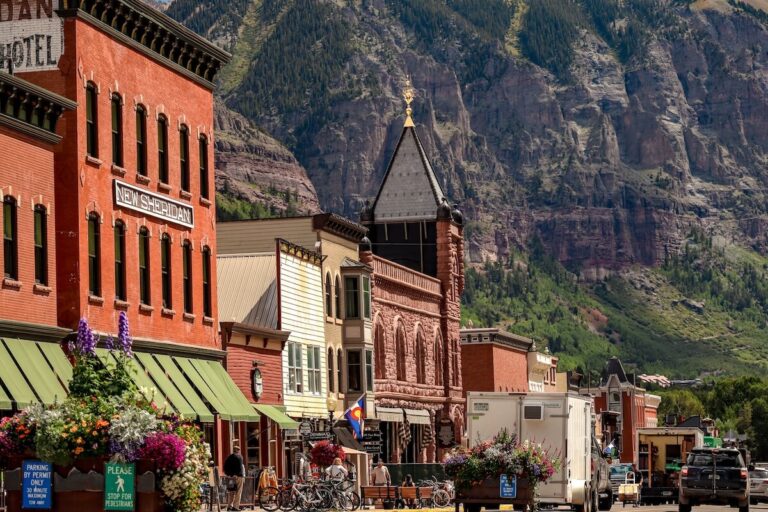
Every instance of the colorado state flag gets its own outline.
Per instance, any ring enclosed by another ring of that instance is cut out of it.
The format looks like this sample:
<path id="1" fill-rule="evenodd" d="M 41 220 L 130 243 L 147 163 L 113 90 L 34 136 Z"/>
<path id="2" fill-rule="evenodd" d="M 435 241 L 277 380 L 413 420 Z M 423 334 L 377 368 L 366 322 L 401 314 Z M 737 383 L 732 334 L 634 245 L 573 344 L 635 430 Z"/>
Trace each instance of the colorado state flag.
<path id="1" fill-rule="evenodd" d="M 354 438 L 360 440 L 363 436 L 363 421 L 365 416 L 364 407 L 365 409 L 364 401 L 365 395 L 363 395 L 346 411 L 344 415 L 353 430 Z"/>

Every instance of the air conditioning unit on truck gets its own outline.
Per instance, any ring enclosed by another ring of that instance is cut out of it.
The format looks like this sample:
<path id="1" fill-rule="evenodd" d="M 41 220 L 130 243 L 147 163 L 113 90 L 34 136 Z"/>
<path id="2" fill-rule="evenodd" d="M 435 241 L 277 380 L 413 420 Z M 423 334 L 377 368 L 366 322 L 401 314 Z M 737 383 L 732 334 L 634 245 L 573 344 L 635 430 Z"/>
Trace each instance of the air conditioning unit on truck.
<path id="1" fill-rule="evenodd" d="M 609 510 L 613 502 L 607 463 L 603 459 L 594 437 L 592 399 L 575 393 L 517 393 L 471 392 L 467 394 L 467 431 L 470 447 L 492 438 L 503 430 L 516 435 L 520 442 L 527 440 L 540 444 L 552 454 L 560 454 L 561 468 L 547 483 L 540 486 L 538 494 L 540 503 L 551 505 L 569 505 L 583 512 L 589 512 L 596 509 Z"/>

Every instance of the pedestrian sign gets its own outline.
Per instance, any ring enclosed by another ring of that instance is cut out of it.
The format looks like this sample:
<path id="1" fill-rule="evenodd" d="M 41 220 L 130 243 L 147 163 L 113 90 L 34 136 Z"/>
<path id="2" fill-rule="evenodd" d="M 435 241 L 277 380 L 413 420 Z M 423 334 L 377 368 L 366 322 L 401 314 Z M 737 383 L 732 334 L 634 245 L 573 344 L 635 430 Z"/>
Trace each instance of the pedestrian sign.
<path id="1" fill-rule="evenodd" d="M 22 466 L 22 509 L 39 509 L 50 510 L 52 507 L 52 464 L 49 462 L 45 462 L 37 460 L 24 460 Z"/>
<path id="2" fill-rule="evenodd" d="M 105 498 L 104 509 L 107 511 L 135 511 L 135 464 L 109 463 L 105 464 Z"/>
<path id="3" fill-rule="evenodd" d="M 517 476 L 513 474 L 511 478 L 506 475 L 500 475 L 500 497 L 502 498 L 515 499 L 517 494 Z"/>

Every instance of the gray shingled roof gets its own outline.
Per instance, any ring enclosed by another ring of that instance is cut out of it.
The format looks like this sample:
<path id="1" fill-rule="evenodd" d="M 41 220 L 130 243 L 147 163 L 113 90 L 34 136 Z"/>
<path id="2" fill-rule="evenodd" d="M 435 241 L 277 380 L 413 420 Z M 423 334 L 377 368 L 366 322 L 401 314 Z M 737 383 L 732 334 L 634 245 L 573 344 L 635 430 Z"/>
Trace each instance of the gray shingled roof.
<path id="1" fill-rule="evenodd" d="M 445 200 L 445 196 L 438 182 L 432 167 L 413 127 L 405 127 L 394 153 L 373 206 L 374 218 L 378 221 L 430 220 L 436 218 L 438 206 Z"/>
<path id="2" fill-rule="evenodd" d="M 232 322 L 273 329 L 278 329 L 277 307 L 278 301 L 276 279 L 276 257 L 274 253 L 260 253 L 241 255 L 219 255 L 217 259 L 219 316 L 220 322 Z"/>

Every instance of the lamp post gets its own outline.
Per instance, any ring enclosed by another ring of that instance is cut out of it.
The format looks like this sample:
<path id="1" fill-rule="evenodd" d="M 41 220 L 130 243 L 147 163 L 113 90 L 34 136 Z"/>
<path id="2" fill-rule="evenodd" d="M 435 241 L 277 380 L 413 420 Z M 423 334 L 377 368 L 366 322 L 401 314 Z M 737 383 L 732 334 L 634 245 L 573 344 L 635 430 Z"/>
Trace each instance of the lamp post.
<path id="1" fill-rule="evenodd" d="M 328 425 L 327 430 L 330 435 L 332 432 L 334 421 L 334 413 L 336 409 L 336 399 L 331 394 L 327 398 L 326 402 L 328 413 Z M 333 439 L 333 436 L 330 438 Z"/>

